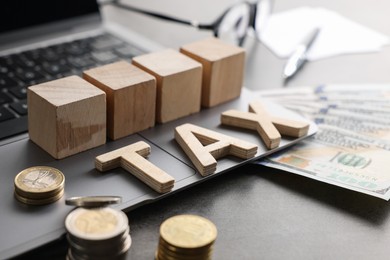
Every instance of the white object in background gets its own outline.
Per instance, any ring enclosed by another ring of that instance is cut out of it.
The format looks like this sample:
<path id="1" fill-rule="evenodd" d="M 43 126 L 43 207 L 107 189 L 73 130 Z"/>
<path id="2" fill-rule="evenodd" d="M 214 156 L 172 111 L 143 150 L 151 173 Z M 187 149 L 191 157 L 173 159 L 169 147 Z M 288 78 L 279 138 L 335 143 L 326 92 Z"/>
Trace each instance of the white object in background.
<path id="1" fill-rule="evenodd" d="M 317 27 L 321 28 L 321 32 L 308 53 L 308 60 L 315 60 L 342 54 L 360 53 L 380 51 L 383 46 L 390 43 L 389 37 L 359 24 L 344 17 L 333 11 L 322 8 L 301 7 L 295 9 L 273 14 L 267 22 L 267 26 L 264 31 L 260 33 L 259 37 L 264 44 L 280 58 L 286 58 L 290 56 L 295 48 L 310 31 Z"/>

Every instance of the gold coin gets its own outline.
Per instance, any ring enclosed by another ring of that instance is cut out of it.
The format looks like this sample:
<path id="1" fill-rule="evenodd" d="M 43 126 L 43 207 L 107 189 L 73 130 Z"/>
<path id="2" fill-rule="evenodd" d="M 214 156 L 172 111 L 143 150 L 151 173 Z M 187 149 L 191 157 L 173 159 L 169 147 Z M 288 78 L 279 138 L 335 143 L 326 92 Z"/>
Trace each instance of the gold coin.
<path id="1" fill-rule="evenodd" d="M 215 240 L 217 236 L 217 230 L 215 226 L 212 222 L 205 218 L 199 216 L 193 215 L 178 215 L 165 220 L 162 224 L 160 228 L 160 235 L 163 240 L 174 247 L 184 249 L 193 249 L 205 247 L 212 244 Z"/>
<path id="2" fill-rule="evenodd" d="M 203 254 L 207 254 L 211 252 L 213 243 L 209 244 L 208 245 L 196 248 L 181 248 L 173 246 L 166 242 L 160 237 L 159 242 L 159 249 L 163 250 L 164 251 L 171 252 L 175 254 L 189 255 L 198 254 L 198 255 Z"/>
<path id="3" fill-rule="evenodd" d="M 15 185 L 15 192 L 22 197 L 33 200 L 40 200 L 47 199 L 55 197 L 57 197 L 59 193 L 64 193 L 64 187 L 60 187 L 56 190 L 50 191 L 52 192 L 40 193 L 35 193 L 23 192 L 25 191 L 18 189 Z"/>
<path id="4" fill-rule="evenodd" d="M 191 260 L 195 260 L 206 259 L 211 258 L 212 252 L 213 251 L 211 247 L 208 252 L 202 252 L 198 253 L 194 252 L 190 253 L 186 252 L 179 252 L 175 251 L 175 252 L 168 250 L 166 248 L 159 246 L 158 249 L 158 255 L 163 259 L 171 258 L 174 259 Z"/>
<path id="5" fill-rule="evenodd" d="M 207 254 L 191 254 L 193 255 L 173 254 L 172 252 L 168 252 L 163 250 L 160 248 L 158 248 L 157 253 L 157 255 L 158 259 L 165 260 L 175 260 L 179 259 L 184 260 L 204 260 L 211 259 L 211 252 Z"/>
<path id="6" fill-rule="evenodd" d="M 33 198 L 51 197 L 53 193 L 57 193 L 64 188 L 65 178 L 62 172 L 57 169 L 51 167 L 43 166 L 39 166 L 26 169 L 17 174 L 14 181 L 15 188 L 22 197 Z"/>
<path id="7" fill-rule="evenodd" d="M 21 195 L 15 189 L 14 195 L 17 200 L 25 204 L 34 205 L 44 205 L 52 203 L 59 200 L 63 195 L 64 194 L 64 190 L 62 190 L 54 196 L 52 197 L 45 198 L 39 199 L 35 199 L 27 198 Z"/>
<path id="8" fill-rule="evenodd" d="M 202 251 L 198 252 L 194 251 L 187 252 L 183 251 L 176 251 L 168 249 L 167 248 L 160 245 L 158 247 L 158 251 L 166 255 L 169 255 L 173 257 L 176 256 L 180 256 L 184 258 L 190 258 L 206 256 L 211 255 L 213 251 L 213 247 L 212 246 L 206 251 Z"/>

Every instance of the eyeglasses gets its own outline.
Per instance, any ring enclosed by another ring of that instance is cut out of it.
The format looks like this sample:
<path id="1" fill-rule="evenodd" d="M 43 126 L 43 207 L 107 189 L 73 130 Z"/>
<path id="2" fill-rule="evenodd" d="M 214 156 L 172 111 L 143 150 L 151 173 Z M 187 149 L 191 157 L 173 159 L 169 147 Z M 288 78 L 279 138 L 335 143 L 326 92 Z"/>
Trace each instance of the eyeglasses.
<path id="1" fill-rule="evenodd" d="M 110 5 L 127 10 L 140 13 L 165 20 L 179 23 L 191 26 L 203 30 L 212 30 L 215 37 L 217 37 L 224 41 L 235 44 L 242 47 L 250 28 L 254 30 L 257 37 L 264 28 L 266 24 L 266 21 L 271 12 L 272 4 L 272 0 L 259 0 L 253 3 L 245 2 L 238 3 L 230 7 L 218 17 L 215 21 L 210 24 L 203 24 L 193 20 L 186 20 L 169 16 L 162 14 L 144 10 L 121 3 L 119 0 L 114 0 L 110 1 L 104 1 L 99 4 L 104 5 Z"/>

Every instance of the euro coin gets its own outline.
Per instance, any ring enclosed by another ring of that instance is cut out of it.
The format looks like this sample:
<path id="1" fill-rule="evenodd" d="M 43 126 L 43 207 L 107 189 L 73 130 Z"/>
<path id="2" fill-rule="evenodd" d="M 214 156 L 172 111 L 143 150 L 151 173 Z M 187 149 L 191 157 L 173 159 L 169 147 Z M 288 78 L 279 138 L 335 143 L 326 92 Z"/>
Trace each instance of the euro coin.
<path id="1" fill-rule="evenodd" d="M 42 199 L 52 197 L 59 193 L 64 187 L 65 181 L 65 177 L 61 171 L 57 169 L 51 167 L 43 166 L 39 166 L 26 169 L 17 174 L 14 181 L 15 189 L 20 196 L 31 199 Z"/>
<path id="2" fill-rule="evenodd" d="M 111 238 L 120 235 L 127 229 L 128 225 L 128 220 L 126 215 L 122 211 L 118 211 L 111 208 L 106 207 L 104 208 L 96 208 L 92 209 L 78 208 L 70 213 L 67 217 L 65 223 L 66 228 L 69 233 L 73 236 L 86 240 L 102 240 Z"/>
<path id="3" fill-rule="evenodd" d="M 18 191 L 15 190 L 14 195 L 17 200 L 25 204 L 34 205 L 44 205 L 52 203 L 59 200 L 63 195 L 64 194 L 64 190 L 60 190 L 58 193 L 51 197 L 45 198 L 41 198 L 35 199 L 27 198 L 19 194 Z"/>
<path id="4" fill-rule="evenodd" d="M 65 222 L 65 226 L 68 233 L 67 235 L 67 239 L 69 243 L 68 259 L 125 259 L 128 251 L 131 245 L 131 238 L 129 233 L 130 229 L 127 217 L 123 212 L 108 207 L 90 208 L 85 208 L 79 207 L 67 215 Z"/>
<path id="5" fill-rule="evenodd" d="M 213 243 L 217 236 L 217 230 L 215 226 L 212 222 L 205 218 L 199 216 L 191 215 L 179 215 L 170 218 L 163 222 L 160 228 L 160 235 L 162 239 L 170 245 L 176 248 L 189 249 L 195 249 L 204 247 L 209 245 Z"/>
<path id="6" fill-rule="evenodd" d="M 178 215 L 165 220 L 160 227 L 160 235 L 158 247 L 155 255 L 155 259 L 162 260 L 173 260 L 177 259 L 186 260 L 196 260 L 211 259 L 211 255 L 213 250 L 213 245 L 217 235 L 217 230 L 214 224 L 205 218 L 194 215 Z"/>
<path id="7" fill-rule="evenodd" d="M 28 168 L 22 171 L 17 174 L 14 180 L 14 195 L 17 200 L 25 204 L 34 205 L 43 205 L 52 203 L 58 200 L 63 196 L 64 192 L 65 178 L 62 172 L 57 169 L 51 167 L 43 166 L 37 166 Z"/>
<path id="8" fill-rule="evenodd" d="M 65 200 L 66 205 L 69 205 L 86 208 L 87 207 L 91 208 L 96 207 L 103 207 L 112 204 L 117 204 L 121 202 L 122 198 L 118 196 L 86 196 L 84 197 L 72 197 Z"/>

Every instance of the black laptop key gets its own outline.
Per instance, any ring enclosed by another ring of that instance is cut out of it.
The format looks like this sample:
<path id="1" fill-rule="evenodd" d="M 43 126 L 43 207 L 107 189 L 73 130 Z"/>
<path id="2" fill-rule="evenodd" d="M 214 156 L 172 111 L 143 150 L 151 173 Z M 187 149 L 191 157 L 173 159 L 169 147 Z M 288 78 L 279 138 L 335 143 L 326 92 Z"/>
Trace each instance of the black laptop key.
<path id="1" fill-rule="evenodd" d="M 119 57 L 111 51 L 109 50 L 105 51 L 98 51 L 92 52 L 92 57 L 100 63 L 107 63 L 112 62 L 118 60 Z"/>
<path id="2" fill-rule="evenodd" d="M 59 55 L 61 56 L 66 55 L 65 47 L 65 43 L 58 43 L 60 44 L 51 45 L 50 47 L 46 47 L 48 48 L 55 52 Z"/>
<path id="3" fill-rule="evenodd" d="M 96 65 L 96 61 L 88 54 L 89 55 L 85 55 L 76 57 L 69 57 L 68 59 L 68 63 L 72 66 L 77 68 L 80 69 L 88 68 L 93 66 Z"/>
<path id="4" fill-rule="evenodd" d="M 45 48 L 40 51 L 40 57 L 42 62 L 45 61 L 50 61 L 48 62 L 55 61 L 56 61 L 62 58 L 62 53 L 56 51 L 51 48 Z"/>
<path id="5" fill-rule="evenodd" d="M 128 45 L 123 45 L 125 46 L 120 46 L 114 49 L 116 50 L 114 50 L 121 58 L 125 58 L 130 59 L 134 57 L 144 53 L 140 50 L 132 46 Z"/>
<path id="6" fill-rule="evenodd" d="M 37 62 L 35 60 L 31 59 L 28 57 L 22 54 L 18 55 L 14 59 L 16 63 L 19 67 L 26 68 L 32 68 L 36 66 L 37 64 Z"/>
<path id="7" fill-rule="evenodd" d="M 6 55 L 8 56 L 4 56 L 0 57 L 0 64 L 4 66 L 14 66 L 15 63 L 14 58 L 16 56 L 12 55 Z"/>
<path id="8" fill-rule="evenodd" d="M 20 86 L 16 87 L 9 89 L 9 93 L 10 93 L 18 99 L 26 99 L 27 97 L 27 90 L 25 86 Z"/>
<path id="9" fill-rule="evenodd" d="M 26 100 L 24 100 L 20 102 L 16 102 L 9 104 L 10 108 L 20 115 L 22 116 L 27 115 L 28 110 L 27 108 L 27 104 Z"/>
<path id="10" fill-rule="evenodd" d="M 66 45 L 65 46 L 65 50 L 68 54 L 76 56 L 77 55 L 82 55 L 90 52 L 90 51 L 87 45 L 82 43 L 83 42 L 72 42 L 74 43 L 70 43 Z"/>
<path id="11" fill-rule="evenodd" d="M 19 63 L 22 67 L 32 68 L 38 64 L 33 60 L 29 59 L 21 59 L 20 58 Z"/>
<path id="12" fill-rule="evenodd" d="M 54 77 L 57 77 L 58 74 L 65 74 L 71 71 L 71 68 L 61 63 L 57 62 L 53 62 L 51 63 L 45 63 L 43 66 L 43 67 L 46 72 Z"/>
<path id="13" fill-rule="evenodd" d="M 8 96 L 4 93 L 0 93 L 0 105 L 6 104 L 7 103 L 12 102 L 12 98 Z"/>
<path id="14" fill-rule="evenodd" d="M 96 50 L 106 50 L 123 44 L 123 41 L 122 41 L 117 38 L 112 37 L 108 35 L 98 37 L 95 41 L 94 40 L 91 44 L 92 48 Z"/>
<path id="15" fill-rule="evenodd" d="M 19 69 L 21 68 L 17 69 L 16 74 L 21 80 L 27 84 L 31 84 L 43 81 L 45 78 L 45 76 L 39 72 L 34 68 L 35 69 Z"/>
<path id="16" fill-rule="evenodd" d="M 4 75 L 8 74 L 11 70 L 6 64 L 0 64 L 0 76 L 3 75 Z"/>
<path id="17" fill-rule="evenodd" d="M 10 89 L 9 88 L 17 87 L 18 85 L 18 83 L 12 78 L 7 75 L 1 75 L 0 73 L 0 89 L 6 88 Z"/>
<path id="18" fill-rule="evenodd" d="M 15 118 L 15 116 L 9 111 L 5 108 L 4 107 L 0 107 L 0 122 L 1 122 L 12 119 L 13 118 Z"/>
<path id="19" fill-rule="evenodd" d="M 42 50 L 43 49 L 33 49 L 35 50 L 31 50 L 23 52 L 21 54 L 26 57 L 26 58 L 34 61 L 38 63 L 42 59 L 40 55 L 40 54 Z"/>

